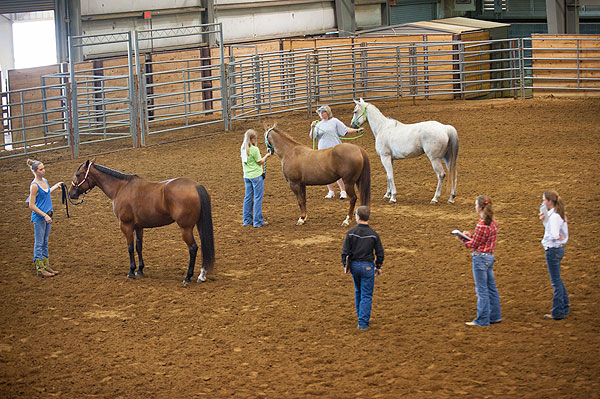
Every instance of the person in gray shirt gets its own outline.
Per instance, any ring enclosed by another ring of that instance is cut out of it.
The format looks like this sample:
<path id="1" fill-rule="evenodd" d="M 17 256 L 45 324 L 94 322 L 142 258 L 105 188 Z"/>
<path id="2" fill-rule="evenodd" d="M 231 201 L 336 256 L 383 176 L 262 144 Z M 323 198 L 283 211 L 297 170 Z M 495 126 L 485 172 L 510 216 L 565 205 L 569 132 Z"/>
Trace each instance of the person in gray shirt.
<path id="1" fill-rule="evenodd" d="M 317 109 L 317 113 L 321 119 L 320 121 L 312 121 L 309 136 L 312 140 L 318 140 L 318 145 L 317 149 L 321 150 L 331 148 L 341 143 L 340 137 L 344 136 L 348 133 L 357 133 L 362 132 L 362 128 L 356 129 L 345 126 L 339 119 L 333 117 L 331 109 L 328 105 L 323 105 Z M 340 188 L 340 199 L 345 199 L 347 196 L 342 178 L 336 182 Z M 333 198 L 335 195 L 333 182 L 327 185 L 328 189 L 328 193 L 324 198 Z"/>

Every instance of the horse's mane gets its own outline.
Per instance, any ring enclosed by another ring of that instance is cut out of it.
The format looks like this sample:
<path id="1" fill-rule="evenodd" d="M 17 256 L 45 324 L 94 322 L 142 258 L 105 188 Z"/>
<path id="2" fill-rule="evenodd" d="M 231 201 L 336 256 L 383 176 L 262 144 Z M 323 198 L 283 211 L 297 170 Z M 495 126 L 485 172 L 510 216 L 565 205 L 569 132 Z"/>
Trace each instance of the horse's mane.
<path id="1" fill-rule="evenodd" d="M 273 128 L 273 132 L 274 131 L 279 134 L 284 138 L 296 145 L 302 145 L 296 141 L 288 134 L 276 128 Z"/>
<path id="2" fill-rule="evenodd" d="M 101 165 L 95 164 L 94 163 L 94 167 L 99 170 L 99 171 L 114 177 L 121 180 L 130 180 L 134 177 L 136 177 L 136 175 L 128 174 L 123 173 L 107 167 Z"/>

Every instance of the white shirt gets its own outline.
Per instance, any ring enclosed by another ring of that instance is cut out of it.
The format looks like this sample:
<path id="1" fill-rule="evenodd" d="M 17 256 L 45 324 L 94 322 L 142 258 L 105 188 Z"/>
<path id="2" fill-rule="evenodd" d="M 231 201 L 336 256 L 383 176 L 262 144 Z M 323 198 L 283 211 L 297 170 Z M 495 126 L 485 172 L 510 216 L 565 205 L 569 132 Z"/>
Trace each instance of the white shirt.
<path id="1" fill-rule="evenodd" d="M 326 121 L 322 120 L 316 124 L 313 133 L 313 137 L 319 140 L 318 145 L 319 150 L 333 147 L 341 143 L 340 137 L 345 136 L 349 129 L 340 121 L 336 118 L 331 118 Z"/>
<path id="2" fill-rule="evenodd" d="M 545 249 L 558 247 L 567 243 L 569 237 L 567 224 L 558 213 L 555 212 L 554 207 L 548 211 L 548 216 L 544 224 L 545 228 L 545 232 L 543 238 L 541 242 L 544 248 Z M 562 240 L 558 238 L 561 235 L 565 237 Z"/>

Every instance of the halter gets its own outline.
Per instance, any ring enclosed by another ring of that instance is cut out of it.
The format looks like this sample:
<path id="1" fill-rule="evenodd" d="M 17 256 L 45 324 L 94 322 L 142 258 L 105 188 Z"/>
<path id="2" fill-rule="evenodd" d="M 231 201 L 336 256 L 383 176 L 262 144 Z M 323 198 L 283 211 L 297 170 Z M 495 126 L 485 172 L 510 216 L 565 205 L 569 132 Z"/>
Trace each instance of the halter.
<path id="1" fill-rule="evenodd" d="M 365 119 L 366 121 L 366 110 L 368 105 L 367 103 L 363 109 L 362 115 Z M 358 127 L 359 126 L 355 121 L 353 116 L 353 119 L 351 121 L 351 128 L 353 125 Z"/>
<path id="2" fill-rule="evenodd" d="M 273 126 L 266 131 L 264 135 L 265 139 L 265 144 L 267 148 L 268 151 L 275 152 L 275 151 L 274 147 L 270 144 L 267 137 L 270 132 L 275 128 Z"/>
<path id="3" fill-rule="evenodd" d="M 265 138 L 265 144 L 267 148 L 267 151 L 274 153 L 275 151 L 274 147 L 269 142 L 267 137 L 269 132 L 271 132 L 274 128 L 273 126 L 266 131 L 264 136 Z M 263 170 L 263 179 L 265 179 L 266 178 L 267 162 L 265 159 Z"/>
<path id="4" fill-rule="evenodd" d="M 78 203 L 73 202 L 71 198 L 67 194 L 67 198 L 69 202 L 73 205 L 79 205 L 84 202 L 85 195 L 91 191 L 93 187 L 92 188 L 88 187 L 88 189 L 83 191 L 81 191 L 82 197 L 81 201 L 77 202 Z M 82 181 L 77 184 L 76 184 L 72 180 L 72 187 L 76 188 L 77 189 L 87 180 L 91 166 L 92 166 L 93 162 L 90 162 L 86 171 L 86 173 Z M 88 186 L 90 186 L 89 182 L 88 181 Z"/>

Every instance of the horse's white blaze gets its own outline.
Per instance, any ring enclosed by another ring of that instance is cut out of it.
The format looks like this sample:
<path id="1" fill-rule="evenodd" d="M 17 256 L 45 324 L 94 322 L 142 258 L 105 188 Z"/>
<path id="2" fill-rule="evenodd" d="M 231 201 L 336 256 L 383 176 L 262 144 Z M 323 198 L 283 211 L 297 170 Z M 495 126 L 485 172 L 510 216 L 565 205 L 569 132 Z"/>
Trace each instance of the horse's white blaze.
<path id="1" fill-rule="evenodd" d="M 454 126 L 446 125 L 436 121 L 429 121 L 412 124 L 405 124 L 384 116 L 374 105 L 367 103 L 361 98 L 356 104 L 352 120 L 355 128 L 368 121 L 375 137 L 375 148 L 386 171 L 387 177 L 387 190 L 384 198 L 390 198 L 390 202 L 396 202 L 396 189 L 393 173 L 393 160 L 398 159 L 417 157 L 423 154 L 427 155 L 436 174 L 438 182 L 434 196 L 430 202 L 436 203 L 441 193 L 442 184 L 446 174 L 442 165 L 442 160 L 446 165 L 451 184 L 451 190 L 449 202 L 453 204 L 456 193 L 457 174 L 456 167 L 458 153 L 458 136 Z"/>
<path id="2" fill-rule="evenodd" d="M 205 282 L 207 280 L 206 275 L 206 270 L 203 268 L 201 268 L 201 271 L 198 277 L 197 282 Z"/>

